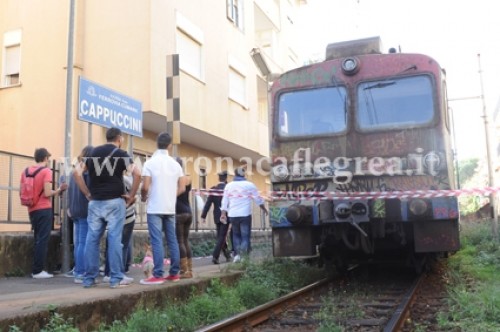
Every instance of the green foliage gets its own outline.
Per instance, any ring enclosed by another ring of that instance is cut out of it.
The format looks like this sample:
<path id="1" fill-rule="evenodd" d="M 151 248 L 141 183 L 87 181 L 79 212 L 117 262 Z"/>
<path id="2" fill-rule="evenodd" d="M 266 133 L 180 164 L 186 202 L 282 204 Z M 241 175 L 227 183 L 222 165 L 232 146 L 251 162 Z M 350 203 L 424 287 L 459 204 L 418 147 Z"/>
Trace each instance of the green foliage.
<path id="1" fill-rule="evenodd" d="M 242 302 L 244 307 L 248 308 L 252 308 L 258 306 L 262 304 L 270 301 L 278 297 L 276 291 L 272 288 L 270 289 L 268 283 L 264 284 L 257 284 L 256 282 L 246 279 L 239 281 L 237 289 L 237 293 Z"/>
<path id="2" fill-rule="evenodd" d="M 208 240 L 210 241 L 206 241 L 196 244 L 194 244 L 190 243 L 192 251 L 194 257 L 203 257 L 210 256 L 212 253 L 215 246 L 215 240 Z"/>
<path id="3" fill-rule="evenodd" d="M 478 158 L 472 158 L 464 160 L 460 160 L 458 164 L 458 171 L 460 182 L 461 183 L 465 183 L 471 179 L 475 174 L 478 166 L 479 160 Z"/>
<path id="4" fill-rule="evenodd" d="M 460 214 L 465 215 L 478 211 L 482 206 L 482 201 L 481 197 L 472 195 L 468 196 L 458 197 L 459 205 Z"/>
<path id="5" fill-rule="evenodd" d="M 452 282 L 449 288 L 450 304 L 450 312 L 438 314 L 438 323 L 445 328 L 458 328 L 464 331 L 500 331 L 500 250 L 492 235 L 490 222 L 464 224 L 461 233 L 462 249 L 450 258 L 449 263 L 451 268 L 449 275 Z"/>
<path id="6" fill-rule="evenodd" d="M 24 270 L 19 267 L 15 267 L 14 269 L 5 273 L 5 277 L 23 277 L 25 274 Z"/>
<path id="7" fill-rule="evenodd" d="M 72 318 L 66 319 L 60 314 L 56 312 L 53 312 L 48 324 L 42 329 L 41 328 L 41 332 L 78 332 L 79 330 L 73 326 L 73 323 Z"/>
<path id="8" fill-rule="evenodd" d="M 55 311 L 56 307 L 52 305 L 49 305 L 50 318 L 48 324 L 39 331 L 44 332 L 79 332 L 79 330 L 74 327 L 73 319 L 71 318 L 66 319 L 60 314 Z M 9 326 L 9 332 L 18 332 L 23 331 L 18 327 L 14 325 Z"/>
<path id="9" fill-rule="evenodd" d="M 459 161 L 458 171 L 460 184 L 462 188 L 469 188 L 480 187 L 484 186 L 483 179 L 485 175 L 479 166 L 479 159 L 477 158 L 468 159 Z M 483 206 L 485 201 L 485 197 L 474 195 L 468 195 L 459 197 L 459 205 L 461 214 L 465 215 L 476 212 L 478 210 Z"/>
<path id="10" fill-rule="evenodd" d="M 242 281 L 246 280 L 250 280 L 259 285 L 264 285 L 269 290 L 273 290 L 278 297 L 286 294 L 293 290 L 301 287 L 320 279 L 324 277 L 324 270 L 306 264 L 300 261 L 293 260 L 288 258 L 270 258 L 256 264 L 250 263 L 246 268 Z"/>
<path id="11" fill-rule="evenodd" d="M 99 330 L 101 331 L 120 332 L 150 332 L 173 331 L 173 329 L 169 329 L 169 324 L 167 324 L 169 318 L 167 314 L 155 309 L 156 310 L 144 309 L 143 308 L 134 312 L 131 316 L 127 322 L 116 321 L 110 326 L 101 326 Z"/>

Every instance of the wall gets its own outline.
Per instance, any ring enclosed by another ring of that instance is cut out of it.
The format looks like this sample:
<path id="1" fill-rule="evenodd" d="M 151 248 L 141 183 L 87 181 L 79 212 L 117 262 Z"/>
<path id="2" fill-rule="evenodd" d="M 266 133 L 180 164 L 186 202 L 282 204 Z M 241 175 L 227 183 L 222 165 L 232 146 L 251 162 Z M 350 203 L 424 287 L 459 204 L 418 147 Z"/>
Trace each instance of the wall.
<path id="1" fill-rule="evenodd" d="M 9 276 L 26 276 L 30 275 L 33 255 L 33 234 L 29 232 L 12 232 L 10 233 L 0 233 L 0 277 Z M 49 272 L 58 270 L 62 259 L 62 255 L 59 232 L 54 231 L 51 236 L 47 262 Z M 148 242 L 148 235 L 147 231 L 134 231 L 134 256 L 140 256 L 144 251 L 144 247 Z M 215 241 L 215 232 L 211 231 L 207 232 L 191 232 L 190 237 L 190 242 L 193 246 L 208 241 Z M 258 244 L 271 244 L 271 235 L 270 231 L 256 231 L 252 233 L 252 243 L 254 247 Z"/>

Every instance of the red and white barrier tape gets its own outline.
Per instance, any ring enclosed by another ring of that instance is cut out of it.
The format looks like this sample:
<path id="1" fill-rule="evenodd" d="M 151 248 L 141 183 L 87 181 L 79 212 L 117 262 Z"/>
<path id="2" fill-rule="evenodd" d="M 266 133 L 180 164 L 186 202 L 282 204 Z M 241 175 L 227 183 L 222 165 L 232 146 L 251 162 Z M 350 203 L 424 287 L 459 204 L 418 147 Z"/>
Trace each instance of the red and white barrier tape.
<path id="1" fill-rule="evenodd" d="M 476 196 L 488 196 L 500 191 L 500 187 L 485 187 L 483 188 L 478 188 L 451 190 L 412 190 L 408 191 L 360 192 L 342 192 L 320 191 L 281 191 L 259 192 L 260 197 L 270 200 L 285 200 L 308 199 L 324 200 L 335 199 L 353 200 L 354 199 L 378 199 L 411 198 L 455 197 L 475 195 Z M 192 189 L 196 195 L 210 196 L 224 196 L 224 190 L 200 189 Z M 228 196 L 241 198 L 245 197 L 254 198 L 255 196 L 246 191 L 234 191 L 226 193 Z"/>

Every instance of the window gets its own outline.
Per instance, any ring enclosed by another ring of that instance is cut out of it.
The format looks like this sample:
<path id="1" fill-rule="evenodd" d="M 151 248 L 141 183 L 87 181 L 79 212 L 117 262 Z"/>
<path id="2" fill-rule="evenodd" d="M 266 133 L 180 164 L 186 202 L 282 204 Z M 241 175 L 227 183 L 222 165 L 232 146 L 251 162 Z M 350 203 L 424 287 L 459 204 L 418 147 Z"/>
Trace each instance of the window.
<path id="1" fill-rule="evenodd" d="M 246 80 L 244 76 L 234 69 L 235 68 L 229 67 L 229 98 L 238 103 L 244 107 L 246 107 Z"/>
<path id="2" fill-rule="evenodd" d="M 241 30 L 243 30 L 243 1 L 241 0 L 226 0 L 227 2 L 227 18 L 237 27 Z"/>
<path id="3" fill-rule="evenodd" d="M 177 12 L 176 17 L 177 32 L 176 33 L 176 48 L 179 55 L 179 63 L 180 69 L 192 76 L 202 81 L 204 80 L 204 73 L 203 54 L 204 34 L 201 29 L 186 18 L 181 13 Z"/>
<path id="4" fill-rule="evenodd" d="M 357 109 L 357 125 L 360 130 L 378 130 L 397 129 L 423 126 L 428 124 L 433 120 L 435 112 L 434 107 L 433 84 L 431 78 L 426 75 L 387 80 L 373 81 L 361 83 L 357 89 L 358 106 Z"/>
<path id="5" fill-rule="evenodd" d="M 193 76 L 197 78 L 202 79 L 202 45 L 188 35 L 178 29 L 177 38 L 177 50 L 179 54 L 179 65 L 181 69 Z"/>
<path id="6" fill-rule="evenodd" d="M 199 171 L 199 188 L 202 189 L 206 189 L 206 184 L 207 174 L 206 169 L 202 168 L 200 168 Z"/>
<path id="7" fill-rule="evenodd" d="M 279 97 L 277 130 L 281 137 L 321 136 L 336 134 L 346 131 L 347 126 L 346 97 L 346 88 L 338 86 L 324 88 L 301 90 L 283 93 Z"/>
<path id="8" fill-rule="evenodd" d="M 16 85 L 20 83 L 20 75 L 21 53 L 21 31 L 19 30 L 4 33 L 4 37 L 3 58 L 4 60 L 2 74 L 2 86 L 9 86 Z"/>

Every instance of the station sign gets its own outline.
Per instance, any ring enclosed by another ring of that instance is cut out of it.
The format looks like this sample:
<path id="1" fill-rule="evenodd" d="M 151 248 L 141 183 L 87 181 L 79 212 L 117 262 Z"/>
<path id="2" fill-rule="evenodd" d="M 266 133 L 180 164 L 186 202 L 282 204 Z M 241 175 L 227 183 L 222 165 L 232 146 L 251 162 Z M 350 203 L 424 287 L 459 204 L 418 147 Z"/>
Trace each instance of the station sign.
<path id="1" fill-rule="evenodd" d="M 137 100 L 84 78 L 80 75 L 79 80 L 78 120 L 84 121 L 96 124 L 107 128 L 114 127 L 119 128 L 123 132 L 135 136 L 142 137 L 143 120 L 142 103 Z"/>

